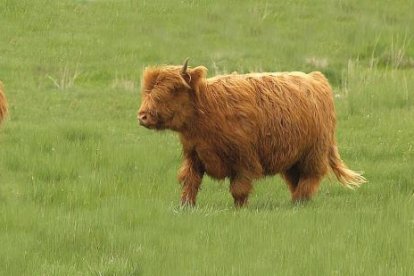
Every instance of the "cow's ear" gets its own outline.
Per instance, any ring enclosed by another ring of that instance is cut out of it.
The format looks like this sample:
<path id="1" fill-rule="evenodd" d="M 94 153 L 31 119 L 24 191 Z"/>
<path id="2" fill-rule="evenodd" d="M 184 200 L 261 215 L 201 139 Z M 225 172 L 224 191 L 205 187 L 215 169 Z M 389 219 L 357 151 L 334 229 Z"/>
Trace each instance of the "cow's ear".
<path id="1" fill-rule="evenodd" d="M 186 69 L 185 73 L 182 73 L 182 77 L 187 85 L 191 88 L 197 90 L 198 90 L 199 85 L 203 79 L 205 79 L 207 75 L 207 68 L 203 66 L 198 66 L 198 67 Z"/>

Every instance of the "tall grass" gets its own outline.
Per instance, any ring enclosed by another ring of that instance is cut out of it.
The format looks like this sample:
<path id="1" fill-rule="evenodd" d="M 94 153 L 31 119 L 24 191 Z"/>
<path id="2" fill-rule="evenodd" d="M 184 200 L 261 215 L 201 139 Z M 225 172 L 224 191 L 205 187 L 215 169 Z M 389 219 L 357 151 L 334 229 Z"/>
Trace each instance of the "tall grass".
<path id="1" fill-rule="evenodd" d="M 414 275 L 414 189 L 412 165 L 414 161 L 414 78 L 412 60 L 414 56 L 412 2 L 394 1 L 392 5 L 385 1 L 249 1 L 94 1 L 0 0 L 0 79 L 4 82 L 10 106 L 10 117 L 0 131 L 0 274 L 9 275 L 362 275 Z M 320 70 L 328 76 L 334 87 L 338 121 L 338 137 L 341 155 L 351 168 L 364 171 L 369 182 L 356 191 L 344 190 L 333 177 L 325 180 L 319 193 L 312 202 L 299 206 L 291 204 L 286 186 L 279 177 L 267 178 L 256 184 L 247 209 L 234 210 L 227 182 L 215 182 L 205 177 L 196 208 L 180 208 L 178 201 L 180 188 L 176 181 L 176 172 L 180 164 L 180 147 L 176 134 L 151 132 L 137 126 L 135 115 L 140 100 L 138 92 L 142 68 L 148 64 L 179 63 L 189 56 L 191 66 L 202 64 L 209 68 L 209 75 L 228 72 L 303 70 Z"/>

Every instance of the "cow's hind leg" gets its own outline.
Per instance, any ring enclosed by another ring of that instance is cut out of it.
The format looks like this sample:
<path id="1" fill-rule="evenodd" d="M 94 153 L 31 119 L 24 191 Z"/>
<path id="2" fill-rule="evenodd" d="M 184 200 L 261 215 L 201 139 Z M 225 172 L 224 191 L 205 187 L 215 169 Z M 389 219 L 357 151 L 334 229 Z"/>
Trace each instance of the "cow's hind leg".
<path id="1" fill-rule="evenodd" d="M 294 202 L 303 201 L 307 201 L 318 191 L 321 181 L 323 177 L 327 172 L 328 168 L 327 159 L 327 151 L 324 147 L 320 146 L 314 148 L 313 152 L 310 152 L 307 157 L 306 157 L 298 163 L 298 168 L 300 172 L 299 180 L 297 186 L 295 190 L 292 194 L 292 199 Z"/>
<path id="2" fill-rule="evenodd" d="M 316 191 L 318 190 L 322 176 L 305 175 L 301 172 L 299 168 L 295 165 L 288 170 L 282 173 L 282 175 L 288 185 L 294 202 L 303 201 L 309 200 Z"/>
<path id="3" fill-rule="evenodd" d="M 317 192 L 321 182 L 322 176 L 316 175 L 305 175 L 307 176 L 302 175 L 299 180 L 298 184 L 295 190 L 292 194 L 292 200 L 295 202 L 300 202 L 309 200 L 315 192 Z"/>
<path id="4" fill-rule="evenodd" d="M 289 188 L 290 192 L 293 194 L 295 191 L 298 185 L 300 177 L 300 172 L 296 164 L 289 169 L 286 171 L 282 173 L 282 175 Z"/>
<path id="5" fill-rule="evenodd" d="M 231 179 L 230 187 L 230 191 L 233 197 L 235 206 L 237 207 L 241 207 L 247 204 L 248 197 L 252 189 L 252 181 L 248 179 L 242 178 L 233 178 L 235 179 Z"/>

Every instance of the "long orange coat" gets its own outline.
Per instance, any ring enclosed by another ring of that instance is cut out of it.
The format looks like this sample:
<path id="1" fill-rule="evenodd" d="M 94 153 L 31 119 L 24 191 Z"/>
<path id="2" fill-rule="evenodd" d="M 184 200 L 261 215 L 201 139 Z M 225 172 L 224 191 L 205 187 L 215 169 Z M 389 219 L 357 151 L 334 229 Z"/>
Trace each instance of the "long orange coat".
<path id="1" fill-rule="evenodd" d="M 322 178 L 330 168 L 344 186 L 358 186 L 366 180 L 361 175 L 348 169 L 340 158 L 335 141 L 335 127 L 336 121 L 332 90 L 326 78 L 319 71 L 308 74 L 300 72 L 278 73 L 263 73 L 222 75 L 206 79 L 206 67 L 187 68 L 187 63 L 183 66 L 163 66 L 145 69 L 142 84 L 142 103 L 137 118 L 144 127 L 155 129 L 170 129 L 178 132 L 183 146 L 183 164 L 179 173 L 179 181 L 183 184 L 182 204 L 195 204 L 196 196 L 204 173 L 216 179 L 230 178 L 230 190 L 237 206 L 244 205 L 252 188 L 252 181 L 263 176 L 281 173 L 288 185 L 295 201 L 309 199 L 317 190 Z"/>
<path id="2" fill-rule="evenodd" d="M 8 110 L 7 107 L 7 100 L 4 93 L 3 83 L 0 80 L 0 124 L 3 121 L 6 115 Z"/>

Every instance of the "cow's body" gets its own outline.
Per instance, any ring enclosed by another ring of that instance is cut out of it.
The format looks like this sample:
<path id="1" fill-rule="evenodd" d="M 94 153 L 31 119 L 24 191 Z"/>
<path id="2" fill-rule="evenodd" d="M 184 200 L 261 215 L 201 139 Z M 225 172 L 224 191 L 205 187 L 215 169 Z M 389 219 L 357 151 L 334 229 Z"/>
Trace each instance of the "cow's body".
<path id="1" fill-rule="evenodd" d="M 193 125 L 197 126 L 181 133 L 182 142 L 193 148 L 204 165 L 208 175 L 220 179 L 237 174 L 237 170 L 242 167 L 251 171 L 252 176 L 272 175 L 286 170 L 316 150 L 323 150 L 327 153 L 332 144 L 335 122 L 332 97 L 329 84 L 325 81 L 321 87 L 321 81 L 325 78 L 319 73 L 304 74 L 292 73 L 284 73 L 279 75 L 263 74 L 231 75 L 218 78 L 208 79 L 204 94 L 206 97 L 200 96 L 197 103 L 199 114 Z M 218 94 L 214 97 L 220 99 L 220 103 L 211 104 L 212 94 Z M 236 84 L 243 87 L 242 93 L 238 90 L 232 89 Z M 319 90 L 315 90 L 314 86 L 319 86 Z"/>
<path id="2" fill-rule="evenodd" d="M 3 121 L 6 115 L 8 110 L 7 105 L 7 101 L 5 96 L 2 82 L 0 80 L 0 124 Z"/>
<path id="3" fill-rule="evenodd" d="M 325 77 L 319 71 L 308 74 L 297 72 L 288 73 L 234 74 L 205 79 L 206 68 L 202 67 L 180 71 L 175 67 L 161 67 L 154 69 L 147 69 L 144 75 L 143 87 L 144 95 L 143 103 L 139 114 L 141 123 L 148 127 L 172 129 L 179 132 L 184 154 L 184 161 L 179 176 L 183 189 L 182 202 L 193 204 L 204 172 L 216 179 L 231 178 L 231 191 L 237 205 L 243 205 L 247 200 L 252 181 L 263 176 L 281 173 L 289 185 L 294 200 L 308 199 L 317 189 L 322 178 L 330 166 L 344 185 L 358 185 L 364 181 L 362 176 L 346 168 L 339 156 L 335 141 L 335 114 L 331 87 Z"/>

